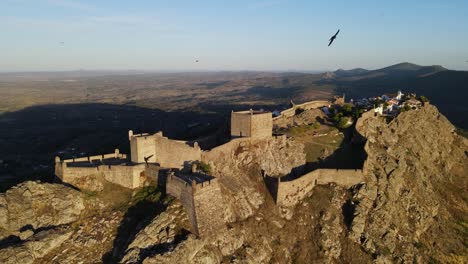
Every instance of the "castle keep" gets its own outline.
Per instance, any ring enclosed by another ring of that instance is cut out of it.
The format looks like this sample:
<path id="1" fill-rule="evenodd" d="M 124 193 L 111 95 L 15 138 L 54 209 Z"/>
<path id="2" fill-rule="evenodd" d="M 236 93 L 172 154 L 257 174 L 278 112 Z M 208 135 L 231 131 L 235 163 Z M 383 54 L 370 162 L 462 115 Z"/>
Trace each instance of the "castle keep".
<path id="1" fill-rule="evenodd" d="M 272 112 L 256 111 L 252 110 L 247 111 L 231 112 L 231 137 L 234 138 L 243 137 L 260 138 L 264 138 L 271 137 L 273 125 Z"/>

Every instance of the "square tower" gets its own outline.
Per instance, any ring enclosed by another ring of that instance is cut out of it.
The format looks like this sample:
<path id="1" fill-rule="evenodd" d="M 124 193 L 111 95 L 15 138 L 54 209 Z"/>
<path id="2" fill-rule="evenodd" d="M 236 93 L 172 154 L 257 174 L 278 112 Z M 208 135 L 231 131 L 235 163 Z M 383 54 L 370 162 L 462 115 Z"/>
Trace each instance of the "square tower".
<path id="1" fill-rule="evenodd" d="M 272 136 L 272 130 L 273 126 L 272 113 L 263 111 L 255 111 L 251 109 L 247 111 L 231 112 L 231 137 L 234 138 L 244 137 L 261 138 L 266 138 Z"/>

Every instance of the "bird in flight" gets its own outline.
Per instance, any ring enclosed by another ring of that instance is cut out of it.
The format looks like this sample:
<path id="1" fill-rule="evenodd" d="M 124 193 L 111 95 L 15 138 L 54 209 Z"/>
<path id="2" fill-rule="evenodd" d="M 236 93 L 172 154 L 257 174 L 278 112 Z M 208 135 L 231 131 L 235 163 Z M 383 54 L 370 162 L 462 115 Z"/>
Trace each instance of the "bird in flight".
<path id="1" fill-rule="evenodd" d="M 333 43 L 337 36 L 340 31 L 339 29 L 335 34 L 336 35 L 334 35 L 329 39 L 329 43 L 328 46 L 329 46 Z"/>
<path id="2" fill-rule="evenodd" d="M 145 160 L 146 165 L 148 165 L 148 161 L 150 158 L 154 156 L 155 155 L 151 155 L 147 157 L 144 157 L 144 162 Z"/>

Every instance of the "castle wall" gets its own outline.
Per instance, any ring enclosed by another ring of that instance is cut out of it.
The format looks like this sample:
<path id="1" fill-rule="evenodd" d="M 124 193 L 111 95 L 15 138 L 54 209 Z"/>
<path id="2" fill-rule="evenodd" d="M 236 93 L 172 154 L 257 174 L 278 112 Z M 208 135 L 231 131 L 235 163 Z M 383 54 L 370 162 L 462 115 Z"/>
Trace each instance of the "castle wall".
<path id="1" fill-rule="evenodd" d="M 272 114 L 268 112 L 269 113 L 256 114 L 252 115 L 251 118 L 251 137 L 256 138 L 267 138 L 272 136 L 273 123 Z"/>
<path id="2" fill-rule="evenodd" d="M 202 152 L 200 148 L 197 144 L 193 147 L 188 144 L 187 142 L 181 141 L 172 140 L 162 136 L 158 135 L 154 137 L 155 143 L 155 148 L 153 151 L 155 162 L 159 163 L 161 167 L 170 168 L 183 168 L 186 162 L 195 161 L 200 160 Z"/>
<path id="3" fill-rule="evenodd" d="M 311 102 L 306 102 L 302 104 L 296 105 L 292 107 L 281 112 L 280 115 L 274 118 L 275 120 L 280 118 L 283 117 L 292 117 L 296 114 L 296 110 L 298 109 L 307 110 L 319 108 L 331 105 L 331 101 L 309 101 Z"/>
<path id="4" fill-rule="evenodd" d="M 151 158 L 149 158 L 148 162 L 156 162 L 155 152 L 156 144 L 155 139 L 155 135 L 147 135 L 143 136 L 132 136 L 130 140 L 131 157 L 131 161 L 135 163 L 143 163 L 145 162 L 144 158 L 153 155 Z"/>
<path id="5" fill-rule="evenodd" d="M 306 110 L 312 109 L 319 108 L 326 106 L 328 106 L 332 103 L 329 101 L 310 101 L 312 102 L 308 102 L 298 105 L 296 105 L 296 107 L 301 109 Z"/>
<path id="6" fill-rule="evenodd" d="M 250 137 L 251 135 L 251 114 L 249 113 L 242 113 L 232 112 L 231 115 L 231 137 L 235 138 L 240 137 Z"/>
<path id="7" fill-rule="evenodd" d="M 77 166 L 72 163 L 77 162 L 89 162 L 95 160 L 114 158 L 126 158 L 126 155 L 118 153 L 118 149 L 116 152 L 112 154 L 99 155 L 73 159 L 64 160 L 62 161 L 58 158 L 56 158 L 55 167 L 55 175 L 60 178 L 63 182 L 75 184 L 84 178 L 97 175 L 102 177 L 106 180 L 113 183 L 118 184 L 124 187 L 132 189 L 140 187 L 141 183 L 142 183 L 140 179 L 141 173 L 145 171 L 145 164 L 133 165 L 100 165 L 96 166 L 89 163 L 88 166 Z"/>
<path id="8" fill-rule="evenodd" d="M 233 139 L 230 141 L 224 144 L 214 148 L 209 151 L 206 151 L 202 152 L 201 160 L 206 163 L 209 163 L 210 161 L 219 160 L 226 156 L 230 156 L 232 152 L 236 150 L 239 146 L 240 143 L 245 141 L 249 141 L 252 139 L 248 138 L 236 138 L 238 139 Z"/>
<path id="9" fill-rule="evenodd" d="M 62 172 L 63 172 L 61 180 L 64 182 L 71 183 L 71 184 L 78 179 L 89 176 L 98 174 L 99 172 L 98 168 L 96 167 L 67 167 L 65 162 L 65 166 L 62 167 Z"/>
<path id="10" fill-rule="evenodd" d="M 326 169 L 317 169 L 296 179 L 289 181 L 280 181 L 278 184 L 278 188 L 276 193 L 277 197 L 276 200 L 277 204 L 284 206 L 293 206 L 303 199 L 313 188 L 316 184 L 325 184 L 334 183 L 346 187 L 350 187 L 356 184 L 363 182 L 363 175 L 362 170 L 348 170 Z"/>
<path id="11" fill-rule="evenodd" d="M 62 160 L 65 163 L 84 162 L 98 161 L 100 160 L 114 158 L 123 159 L 127 159 L 127 155 L 125 154 L 121 154 L 117 148 L 114 153 L 99 155 L 89 156 L 77 158 Z"/>
<path id="12" fill-rule="evenodd" d="M 108 166 L 105 165 L 99 166 L 98 169 L 104 176 L 107 181 L 120 185 L 127 188 L 134 189 L 140 187 L 140 177 L 141 173 L 145 171 L 145 164 L 140 164 L 132 166 L 116 165 Z"/>
<path id="13" fill-rule="evenodd" d="M 192 233 L 199 236 L 199 232 L 196 213 L 195 212 L 195 204 L 193 196 L 193 189 L 192 185 L 175 176 L 168 176 L 166 182 L 166 193 L 178 199 L 186 210 L 192 229 Z"/>
<path id="14" fill-rule="evenodd" d="M 194 199 L 195 209 L 199 232 L 200 236 L 204 236 L 218 232 L 225 226 L 224 218 L 222 212 L 224 212 L 224 204 L 222 199 L 221 190 L 218 180 L 215 178 L 208 182 L 200 183 L 195 186 Z"/>

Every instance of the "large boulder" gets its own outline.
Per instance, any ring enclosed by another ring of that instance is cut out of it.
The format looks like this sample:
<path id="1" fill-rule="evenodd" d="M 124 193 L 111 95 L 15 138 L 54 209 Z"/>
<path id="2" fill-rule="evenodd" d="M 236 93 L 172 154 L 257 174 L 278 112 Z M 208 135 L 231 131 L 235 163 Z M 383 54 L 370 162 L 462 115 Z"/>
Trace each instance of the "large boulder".
<path id="1" fill-rule="evenodd" d="M 26 230 L 35 230 L 44 227 L 56 226 L 71 223 L 78 219 L 85 208 L 82 196 L 80 192 L 60 184 L 53 184 L 33 182 L 26 182 L 9 189 L 6 193 L 0 194 L 0 239 L 10 235 L 18 235 Z"/>

